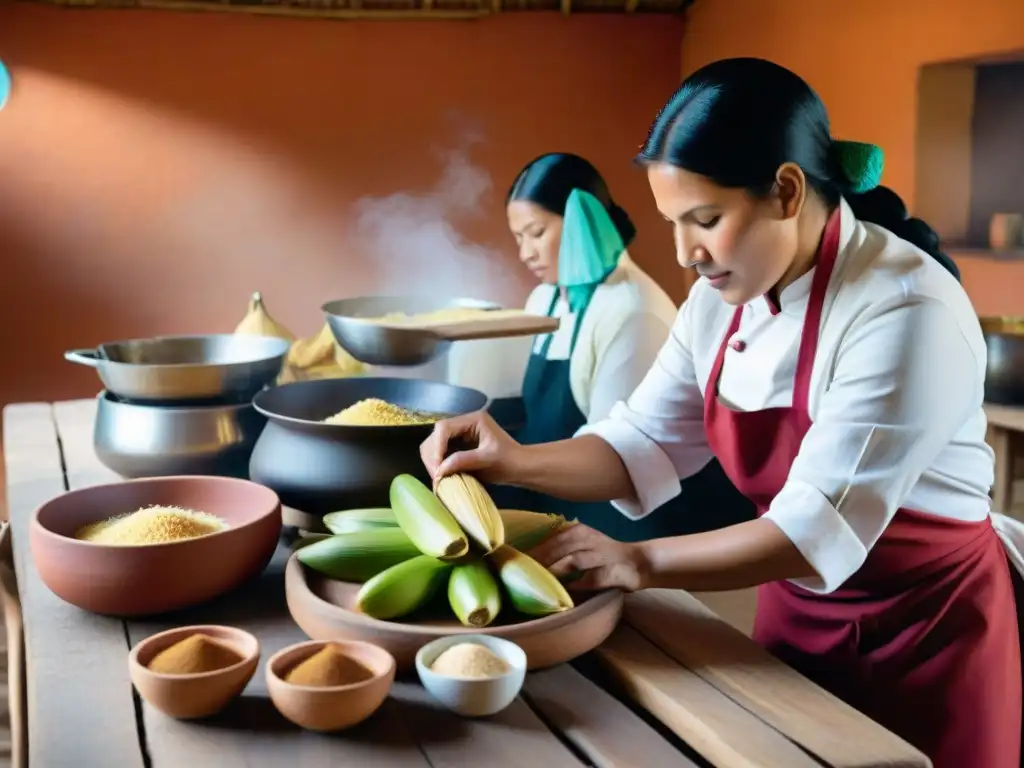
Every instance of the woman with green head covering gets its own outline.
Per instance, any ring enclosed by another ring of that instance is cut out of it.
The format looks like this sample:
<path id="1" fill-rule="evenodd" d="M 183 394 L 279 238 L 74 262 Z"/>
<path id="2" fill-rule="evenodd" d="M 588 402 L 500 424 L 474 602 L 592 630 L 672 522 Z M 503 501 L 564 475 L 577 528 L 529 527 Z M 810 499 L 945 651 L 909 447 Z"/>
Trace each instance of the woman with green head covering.
<path id="1" fill-rule="evenodd" d="M 654 361 L 669 332 L 678 309 L 668 296 L 628 255 L 627 248 L 637 232 L 627 213 L 613 201 L 605 182 L 592 163 L 574 154 L 556 153 L 541 156 L 527 165 L 514 180 L 507 198 L 508 223 L 519 247 L 519 257 L 541 283 L 532 293 L 525 308 L 531 312 L 560 317 L 558 332 L 536 338 L 523 380 L 522 397 L 526 421 L 514 434 L 523 444 L 537 444 L 569 438 L 585 425 L 605 419 L 615 403 L 627 399 Z M 687 494 L 640 522 L 630 522 L 608 504 L 576 504 L 520 489 L 503 487 L 493 489 L 502 506 L 566 514 L 621 540 L 640 540 L 721 526 L 753 516 L 749 504 L 737 493 L 716 464 L 688 482 Z"/>

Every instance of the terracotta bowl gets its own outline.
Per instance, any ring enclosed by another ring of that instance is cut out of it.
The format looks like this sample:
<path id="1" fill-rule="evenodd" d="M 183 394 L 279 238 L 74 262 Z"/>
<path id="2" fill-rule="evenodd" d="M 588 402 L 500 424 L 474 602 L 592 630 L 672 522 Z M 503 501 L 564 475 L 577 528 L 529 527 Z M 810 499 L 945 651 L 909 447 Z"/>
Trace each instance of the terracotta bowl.
<path id="1" fill-rule="evenodd" d="M 44 583 L 61 599 L 91 612 L 120 616 L 136 616 L 162 613 L 199 604 L 233 589 L 263 571 L 273 554 L 281 531 L 281 509 L 275 492 L 249 481 L 211 476 L 181 476 L 142 479 L 89 487 L 62 494 L 37 508 L 30 524 L 30 545 L 35 564 Z M 190 540 L 133 547 L 95 544 L 74 539 L 72 535 L 84 525 L 151 505 L 171 505 L 209 513 L 225 520 L 229 527 L 224 531 Z"/>
<path id="2" fill-rule="evenodd" d="M 275 706 L 284 717 L 303 728 L 318 731 L 336 731 L 351 727 L 365 720 L 378 710 L 387 698 L 395 677 L 396 663 L 392 655 L 380 647 L 365 642 L 340 642 L 335 644 L 346 656 L 359 662 L 372 672 L 372 677 L 360 682 L 342 686 L 320 687 L 297 685 L 285 681 L 285 677 L 291 669 L 323 648 L 327 643 L 313 640 L 288 647 L 269 658 L 266 668 L 266 678 L 269 694 Z"/>
<path id="3" fill-rule="evenodd" d="M 611 634 L 621 617 L 623 602 L 621 591 L 599 592 L 568 611 L 518 623 L 498 623 L 484 629 L 465 627 L 453 618 L 429 618 L 407 622 L 377 620 L 356 611 L 354 607 L 360 585 L 323 578 L 303 567 L 294 555 L 287 562 L 285 574 L 286 597 L 289 610 L 296 623 L 309 637 L 322 641 L 358 640 L 375 644 L 385 649 L 395 657 L 399 671 L 415 670 L 415 657 L 421 647 L 438 638 L 454 635 L 489 635 L 506 639 L 518 644 L 526 653 L 528 670 L 545 668 L 569 661 L 597 647 Z"/>
<path id="4" fill-rule="evenodd" d="M 129 656 L 129 669 L 132 682 L 145 701 L 170 717 L 181 719 L 196 719 L 216 714 L 243 691 L 256 670 L 260 654 L 260 644 L 253 635 L 242 630 L 225 626 L 201 625 L 173 629 L 145 638 L 133 648 Z M 151 671 L 146 667 L 158 653 L 196 633 L 205 634 L 236 650 L 244 658 L 234 665 L 210 672 L 185 675 L 169 675 Z"/>

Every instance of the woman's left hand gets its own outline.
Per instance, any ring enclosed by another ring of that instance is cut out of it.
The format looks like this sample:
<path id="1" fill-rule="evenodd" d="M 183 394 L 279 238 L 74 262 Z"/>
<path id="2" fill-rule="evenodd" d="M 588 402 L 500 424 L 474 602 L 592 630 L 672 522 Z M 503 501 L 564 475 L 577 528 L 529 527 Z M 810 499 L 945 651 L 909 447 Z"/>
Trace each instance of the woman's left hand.
<path id="1" fill-rule="evenodd" d="M 583 572 L 580 577 L 567 582 L 566 586 L 572 590 L 587 591 L 616 588 L 628 591 L 636 591 L 646 587 L 648 576 L 648 564 L 640 545 L 615 540 L 590 527 L 577 523 L 554 535 L 530 551 L 530 555 L 560 578 L 577 571 Z"/>

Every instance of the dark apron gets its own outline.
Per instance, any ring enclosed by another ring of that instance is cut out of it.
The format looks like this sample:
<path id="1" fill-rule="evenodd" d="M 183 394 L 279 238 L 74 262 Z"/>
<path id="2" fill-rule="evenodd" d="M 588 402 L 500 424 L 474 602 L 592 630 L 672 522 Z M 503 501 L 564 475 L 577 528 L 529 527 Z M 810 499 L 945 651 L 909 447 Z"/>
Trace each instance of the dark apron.
<path id="1" fill-rule="evenodd" d="M 525 489 L 502 486 L 489 488 L 498 507 L 560 514 L 569 519 L 575 519 L 621 541 L 638 541 L 710 530 L 753 519 L 755 515 L 753 505 L 735 489 L 715 460 L 698 474 L 684 481 L 682 494 L 640 520 L 631 520 L 608 503 L 583 503 L 566 501 Z M 526 424 L 512 435 L 523 445 L 532 445 L 568 439 L 587 423 L 586 417 L 578 407 L 571 392 L 570 375 L 571 358 L 586 312 L 586 307 L 577 315 L 568 357 L 564 360 L 548 360 L 547 355 L 553 336 L 548 334 L 539 353 L 531 354 L 524 379 L 522 399 Z M 558 303 L 557 288 L 546 315 L 551 315 Z"/>

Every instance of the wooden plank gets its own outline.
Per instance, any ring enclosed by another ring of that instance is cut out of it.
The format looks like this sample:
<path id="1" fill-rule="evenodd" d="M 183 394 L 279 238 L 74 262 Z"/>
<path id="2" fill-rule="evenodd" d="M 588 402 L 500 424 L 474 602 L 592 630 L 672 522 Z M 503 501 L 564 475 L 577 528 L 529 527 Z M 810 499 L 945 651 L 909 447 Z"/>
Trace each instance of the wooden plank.
<path id="1" fill-rule="evenodd" d="M 493 763 L 499 754 L 502 766 L 532 768 L 540 757 L 548 768 L 577 768 L 581 764 L 522 701 L 488 720 L 464 720 L 433 705 L 420 686 L 398 683 L 388 704 L 364 725 L 340 735 L 313 734 L 291 726 L 277 713 L 267 695 L 264 662 L 278 650 L 307 639 L 288 614 L 283 587 L 283 569 L 290 551 L 282 544 L 262 576 L 237 591 L 206 604 L 159 620 L 128 622 L 127 629 L 131 645 L 158 631 L 187 624 L 216 623 L 236 626 L 254 633 L 261 640 L 261 663 L 241 698 L 217 717 L 202 725 L 175 721 L 142 703 L 145 746 L 154 766 L 216 765 L 220 768 L 274 768 L 284 765 L 374 767 L 389 768 L 456 766 Z M 55 404 L 55 411 L 65 454 L 69 481 L 75 486 L 109 481 L 111 474 L 97 461 L 91 444 L 95 402 L 90 400 Z"/>
<path id="2" fill-rule="evenodd" d="M 820 764 L 791 741 L 686 668 L 679 665 L 630 627 L 622 624 L 598 650 L 597 654 L 618 678 L 628 695 L 657 717 L 705 758 L 721 768 L 762 768 L 766 766 L 785 766 L 789 768 L 820 768 Z"/>
<path id="3" fill-rule="evenodd" d="M 634 768 L 638 766 L 674 766 L 678 768 L 697 768 L 695 763 L 684 756 L 658 733 L 624 705 L 567 664 L 529 675 L 524 689 L 525 697 L 531 708 L 538 712 L 597 768 Z"/>
<path id="4" fill-rule="evenodd" d="M 684 591 L 651 590 L 627 596 L 624 616 L 627 622 L 661 650 L 733 700 L 831 766 L 846 768 L 930 766 L 930 761 L 911 745 L 785 665 L 718 617 L 695 598 Z"/>
<path id="5" fill-rule="evenodd" d="M 1019 432 L 1024 432 L 1024 407 L 1005 406 L 987 403 L 983 406 L 989 424 L 998 427 Z"/>
<path id="6" fill-rule="evenodd" d="M 25 642 L 29 764 L 57 768 L 83 765 L 83 756 L 102 755 L 106 764 L 130 768 L 143 765 L 126 662 L 127 647 L 122 623 L 88 614 L 58 599 L 41 581 L 30 556 L 28 531 L 31 514 L 37 506 L 66 490 L 60 450 L 50 405 L 10 405 L 3 411 L 3 419 L 8 506 L 11 521 L 14 562 L 23 611 Z"/>
<path id="7" fill-rule="evenodd" d="M 9 523 L 4 523 L 0 537 L 0 593 L 2 597 L 7 646 L 7 658 L 8 717 L 11 743 L 9 759 L 12 768 L 25 768 L 28 764 L 27 724 L 26 713 L 24 635 L 21 601 L 17 586 L 14 562 L 11 529 Z"/>

